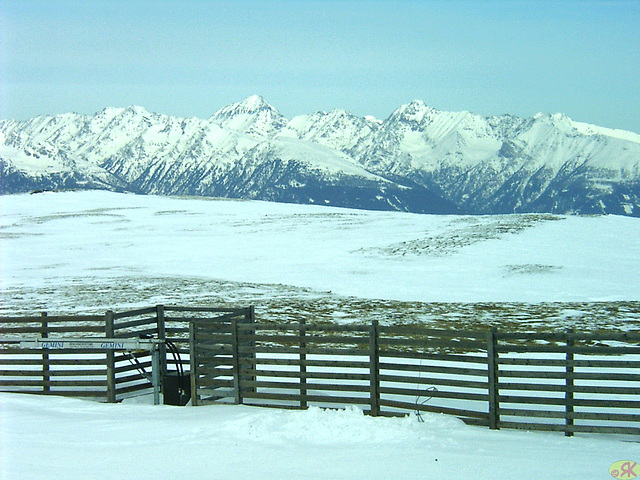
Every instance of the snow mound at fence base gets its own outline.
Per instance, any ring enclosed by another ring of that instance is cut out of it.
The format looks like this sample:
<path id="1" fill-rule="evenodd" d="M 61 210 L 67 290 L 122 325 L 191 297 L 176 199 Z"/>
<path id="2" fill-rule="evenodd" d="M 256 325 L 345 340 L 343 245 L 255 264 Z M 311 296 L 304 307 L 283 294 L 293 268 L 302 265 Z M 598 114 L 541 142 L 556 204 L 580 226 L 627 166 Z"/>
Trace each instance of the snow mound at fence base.
<path id="1" fill-rule="evenodd" d="M 353 405 L 344 409 L 333 410 L 311 407 L 307 410 L 300 411 L 277 410 L 267 415 L 256 415 L 254 409 L 235 420 L 230 420 L 226 426 L 229 434 L 236 434 L 249 441 L 256 441 L 276 444 L 285 444 L 291 442 L 312 446 L 365 444 L 370 445 L 381 443 L 395 443 L 409 441 L 435 432 L 444 433 L 453 429 L 465 428 L 464 422 L 456 418 L 437 414 L 423 415 L 424 424 L 418 423 L 416 416 L 399 418 L 372 417 L 364 415 L 363 411 Z"/>
<path id="2" fill-rule="evenodd" d="M 467 426 L 455 418 L 434 414 L 424 414 L 422 424 L 414 415 L 403 418 L 366 417 L 359 409 L 287 411 L 241 406 L 179 407 L 136 404 L 105 404 L 75 399 L 2 393 L 0 399 L 0 476 L 3 480 L 64 478 L 68 480 L 94 478 L 110 479 L 205 478 L 351 479 L 520 478 L 555 479 L 564 478 L 608 478 L 609 465 L 619 460 L 638 460 L 638 444 L 600 435 L 565 438 L 562 434 L 510 431 L 491 431 L 484 428 Z"/>

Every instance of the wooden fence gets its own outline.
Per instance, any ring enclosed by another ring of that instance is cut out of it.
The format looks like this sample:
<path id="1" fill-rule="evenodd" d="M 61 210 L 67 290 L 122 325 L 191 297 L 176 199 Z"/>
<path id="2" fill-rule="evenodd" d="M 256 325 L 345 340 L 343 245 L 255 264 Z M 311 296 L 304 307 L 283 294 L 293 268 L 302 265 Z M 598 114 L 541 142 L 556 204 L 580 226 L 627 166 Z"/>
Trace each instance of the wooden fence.
<path id="1" fill-rule="evenodd" d="M 332 407 L 356 404 L 372 415 L 397 415 L 407 411 L 444 413 L 458 416 L 468 423 L 496 428 L 518 428 L 534 430 L 562 431 L 568 436 L 580 431 L 640 435 L 640 333 L 589 335 L 574 332 L 522 334 L 487 331 L 443 331 L 419 327 L 368 325 L 326 325 L 257 323 L 245 324 L 231 320 L 214 324 L 190 323 L 192 400 L 195 405 L 229 402 L 303 409 L 311 404 Z"/>
<path id="2" fill-rule="evenodd" d="M 176 347 L 175 352 L 168 352 L 165 346 L 161 347 L 161 374 L 179 367 L 178 363 L 189 368 L 189 323 L 195 321 L 206 323 L 220 321 L 232 317 L 242 322 L 253 321 L 254 311 L 252 307 L 235 309 L 170 306 L 157 306 L 121 312 L 108 312 L 100 316 L 60 316 L 0 317 L 0 391 L 5 391 L 87 397 L 95 397 L 110 402 L 116 402 L 127 396 L 141 394 L 151 391 L 151 353 L 147 351 L 126 352 L 91 349 L 26 349 L 16 347 L 20 339 L 39 337 L 100 337 L 129 338 L 147 335 L 166 340 Z"/>
<path id="3" fill-rule="evenodd" d="M 146 371 L 152 367 L 149 352 L 125 353 L 91 349 L 77 350 L 20 349 L 15 346 L 18 338 L 49 337 L 135 337 L 148 334 L 171 342 L 179 356 L 163 351 L 161 369 L 165 372 L 182 366 L 190 370 L 192 398 L 194 405 L 228 402 L 296 408 L 318 405 L 333 407 L 356 404 L 372 415 L 396 415 L 409 411 L 453 414 L 468 423 L 497 428 L 514 428 L 561 431 L 568 435 L 578 432 L 640 434 L 640 332 L 585 334 L 575 332 L 553 333 L 510 333 L 491 331 L 446 331 L 404 326 L 312 324 L 299 323 L 287 324 L 256 323 L 253 308 L 229 309 L 168 306 L 158 306 L 123 312 L 108 312 L 102 316 L 42 316 L 0 318 L 0 390 L 98 398 L 111 402 L 152 389 Z"/>
<path id="4" fill-rule="evenodd" d="M 80 350 L 19 349 L 14 341 L 5 341 L 0 344 L 0 390 L 71 396 L 94 397 L 107 399 L 107 360 L 103 350 L 86 349 Z M 15 338 L 82 336 L 105 336 L 105 316 L 49 316 L 43 314 L 39 316 L 25 317 L 0 317 L 0 334 L 5 340 Z"/>

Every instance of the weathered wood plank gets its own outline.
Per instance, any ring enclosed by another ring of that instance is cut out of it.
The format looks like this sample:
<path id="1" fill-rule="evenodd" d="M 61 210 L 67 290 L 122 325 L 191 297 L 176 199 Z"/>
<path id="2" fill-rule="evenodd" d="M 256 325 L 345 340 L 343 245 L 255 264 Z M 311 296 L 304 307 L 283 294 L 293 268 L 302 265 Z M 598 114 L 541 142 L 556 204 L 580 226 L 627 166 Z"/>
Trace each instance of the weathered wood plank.
<path id="1" fill-rule="evenodd" d="M 340 348 L 325 348 L 309 347 L 302 349 L 298 346 L 293 347 L 273 346 L 258 346 L 254 347 L 249 345 L 241 346 L 239 348 L 240 353 L 248 354 L 251 353 L 271 353 L 292 354 L 299 355 L 299 353 L 304 353 L 308 355 L 327 355 L 350 356 L 368 356 L 368 352 L 367 349 Z"/>
<path id="2" fill-rule="evenodd" d="M 466 355 L 449 353 L 429 352 L 422 352 L 380 349 L 380 357 L 413 359 L 422 360 L 433 360 L 454 362 L 469 363 L 487 364 L 487 359 L 486 354 L 474 355 Z"/>
<path id="3" fill-rule="evenodd" d="M 148 390 L 152 388 L 151 384 L 146 383 L 148 384 L 139 384 L 129 385 L 124 387 L 120 387 L 116 388 L 116 396 L 128 393 L 131 393 L 139 391 Z"/>
<path id="4" fill-rule="evenodd" d="M 40 389 L 38 390 L 22 390 L 14 391 L 7 390 L 7 392 L 18 394 L 41 395 L 49 395 L 69 397 L 94 398 L 106 398 L 106 391 L 98 390 L 67 390 L 69 389 L 55 391 L 45 392 Z"/>
<path id="5" fill-rule="evenodd" d="M 420 384 L 433 385 L 437 385 L 468 388 L 486 390 L 488 389 L 488 382 L 484 382 L 464 380 L 459 380 L 448 378 L 415 377 L 400 376 L 391 375 L 380 375 L 380 382 L 397 383 Z"/>
<path id="6" fill-rule="evenodd" d="M 52 366 L 57 365 L 74 365 L 78 366 L 93 365 L 104 365 L 106 362 L 105 358 L 86 359 L 66 358 L 50 358 L 48 363 Z M 43 360 L 33 358 L 7 359 L 2 356 L 3 351 L 0 349 L 0 365 L 5 366 L 5 365 L 26 366 L 41 365 Z"/>
<path id="7" fill-rule="evenodd" d="M 116 385 L 115 362 L 115 353 L 113 350 L 109 350 L 105 353 L 106 359 L 106 369 L 107 367 L 106 379 L 107 401 L 110 403 L 116 403 Z M 105 333 L 107 337 L 113 337 L 115 332 L 114 327 L 114 312 L 108 311 L 105 315 Z"/>
<path id="8" fill-rule="evenodd" d="M 233 370 L 233 385 L 235 396 L 235 404 L 241 404 L 243 399 L 242 394 L 242 388 L 240 371 L 239 352 L 240 344 L 238 327 L 238 323 L 237 319 L 233 319 L 232 328 L 233 335 L 232 348 L 232 354 L 233 362 L 232 366 Z"/>
<path id="9" fill-rule="evenodd" d="M 576 354 L 601 355 L 640 354 L 640 347 L 636 346 L 604 346 L 600 345 L 586 346 L 549 345 L 548 345 L 496 345 L 496 351 L 499 353 L 565 353 L 570 352 Z"/>
<path id="10" fill-rule="evenodd" d="M 547 423 L 521 422 L 517 422 L 505 421 L 501 420 L 499 423 L 499 428 L 505 428 L 521 430 L 540 431 L 549 431 L 564 432 L 566 428 L 564 423 Z"/>
<path id="11" fill-rule="evenodd" d="M 8 376 L 13 377 L 26 377 L 24 376 L 33 377 L 37 377 L 42 380 L 43 376 L 43 373 L 41 369 L 36 370 L 0 370 L 0 377 Z"/>
<path id="12" fill-rule="evenodd" d="M 311 383 L 307 382 L 306 387 L 308 391 L 329 391 L 352 392 L 358 392 L 369 393 L 370 391 L 369 383 L 356 385 L 356 384 Z M 300 383 L 298 382 L 272 381 L 256 380 L 243 382 L 243 387 L 250 387 L 276 389 L 292 389 L 298 391 L 300 390 Z"/>
<path id="13" fill-rule="evenodd" d="M 213 386 L 217 387 L 234 388 L 235 382 L 232 378 L 228 379 L 214 378 L 201 377 L 197 379 L 197 384 L 199 389 L 205 387 L 213 387 Z M 234 392 L 235 395 L 235 389 Z"/>
<path id="14" fill-rule="evenodd" d="M 454 341 L 453 339 L 426 339 L 428 340 L 409 338 L 381 338 L 379 342 L 381 347 L 384 346 L 395 346 L 418 347 L 434 348 L 443 347 L 454 350 L 484 350 L 486 347 L 486 342 L 467 340 Z"/>
<path id="15" fill-rule="evenodd" d="M 304 398 L 298 394 L 290 394 L 267 392 L 248 392 L 244 394 L 246 399 L 266 399 L 288 401 L 299 403 L 302 399 L 308 402 L 331 404 L 348 404 L 369 405 L 370 400 L 369 397 L 355 397 L 333 396 L 305 395 Z"/>
<path id="16" fill-rule="evenodd" d="M 300 377 L 300 393 L 301 399 L 299 404 L 300 408 L 306 408 L 308 405 L 306 399 L 308 392 L 306 384 L 308 376 L 307 367 L 307 355 L 304 353 L 299 353 L 299 372 L 297 372 Z M 306 339 L 306 320 L 302 317 L 299 322 L 299 334 L 301 338 L 299 345 L 300 350 L 306 350 L 307 346 Z M 254 378 L 257 378 L 258 372 L 254 373 Z M 257 369 L 257 363 L 255 367 Z"/>
<path id="17" fill-rule="evenodd" d="M 380 385 L 380 394 L 401 395 L 417 397 L 447 398 L 469 400 L 475 400 L 484 402 L 488 402 L 489 397 L 487 393 L 472 393 L 464 391 L 425 390 L 427 389 L 405 388 L 392 387 L 384 385 Z"/>
<path id="18" fill-rule="evenodd" d="M 426 337 L 445 338 L 473 338 L 483 342 L 486 337 L 487 331 L 479 331 L 461 330 L 453 329 L 449 330 L 435 329 L 418 326 L 401 326 L 380 326 L 380 332 L 385 335 L 390 334 L 399 336 L 406 335 L 421 335 Z"/>
<path id="19" fill-rule="evenodd" d="M 143 361 L 138 364 L 137 363 L 119 366 L 115 368 L 115 373 L 118 374 L 136 370 L 145 369 L 151 369 L 152 364 L 151 360 L 147 361 Z"/>
<path id="20" fill-rule="evenodd" d="M 104 355 L 105 351 L 104 349 L 92 349 L 88 348 L 84 349 L 54 349 L 32 348 L 6 347 L 8 348 L 0 348 L 0 359 L 3 354 L 20 355 L 30 355 L 46 353 L 58 355 L 68 355 L 72 356 L 84 354 L 100 355 L 100 354 Z"/>
<path id="21" fill-rule="evenodd" d="M 499 403 L 500 399 L 499 394 L 499 356 L 496 349 L 496 328 L 491 328 L 486 337 L 487 350 L 488 382 L 488 391 L 487 389 L 489 408 L 489 425 L 490 429 L 498 429 L 500 421 L 499 409 L 500 407 Z"/>
<path id="22" fill-rule="evenodd" d="M 565 401 L 564 397 L 551 397 L 529 396 L 524 396 L 509 395 L 499 394 L 498 397 L 500 404 L 511 403 L 521 404 L 546 405 L 550 405 L 565 406 Z"/>
<path id="23" fill-rule="evenodd" d="M 320 336 L 306 335 L 304 339 L 307 344 L 315 343 L 316 344 L 331 344 L 368 345 L 369 339 L 368 337 L 337 336 Z M 243 341 L 263 342 L 267 342 L 275 344 L 291 344 L 298 345 L 303 339 L 303 336 L 299 334 L 294 335 L 258 334 L 253 335 L 243 335 Z"/>
<path id="24" fill-rule="evenodd" d="M 233 344 L 212 344 L 196 343 L 196 355 L 200 355 L 202 353 L 210 355 L 227 354 L 233 353 Z"/>
<path id="25" fill-rule="evenodd" d="M 552 392 L 560 392 L 564 393 L 566 390 L 566 385 L 562 384 L 534 383 L 498 382 L 498 387 L 500 391 L 529 391 Z"/>
<path id="26" fill-rule="evenodd" d="M 292 370 L 276 370 L 254 369 L 241 369 L 241 374 L 250 374 L 259 377 L 297 378 L 302 380 L 313 379 L 338 380 L 348 380 L 369 381 L 370 377 L 369 373 L 347 373 L 325 372 L 320 372 Z"/>
<path id="27" fill-rule="evenodd" d="M 116 331 L 119 330 L 141 326 L 154 325 L 154 330 L 157 330 L 157 319 L 154 317 L 146 317 L 146 318 L 117 323 L 118 324 L 114 324 L 114 328 Z"/>
<path id="28" fill-rule="evenodd" d="M 37 386 L 42 388 L 46 384 L 52 387 L 71 386 L 78 386 L 99 387 L 106 386 L 107 384 L 105 379 L 85 380 L 78 379 L 72 380 L 60 380 L 52 378 L 46 382 L 41 378 L 38 380 L 29 380 L 21 378 L 19 379 L 4 379 L 0 379 L 0 386 Z"/>
<path id="29" fill-rule="evenodd" d="M 325 367 L 345 369 L 369 369 L 369 361 L 355 361 L 343 360 L 339 358 L 334 360 L 319 360 L 307 358 L 305 362 L 307 367 Z M 257 361 L 258 365 L 283 366 L 295 366 L 299 365 L 300 360 L 298 359 L 275 358 L 263 357 L 258 357 Z"/>
<path id="30" fill-rule="evenodd" d="M 589 399 L 576 398 L 574 401 L 574 406 L 612 408 L 640 408 L 640 401 L 629 400 Z M 564 397 L 551 397 L 529 396 L 500 395 L 500 403 L 508 403 L 546 405 L 554 405 L 565 406 L 565 401 Z"/>
<path id="31" fill-rule="evenodd" d="M 640 422 L 640 414 L 616 413 L 590 412 L 579 412 L 571 412 L 572 419 L 606 421 L 631 422 Z M 556 410 L 552 411 L 548 410 L 505 408 L 500 408 L 500 414 L 505 416 L 526 417 L 551 418 L 558 419 L 564 419 L 567 415 L 564 410 Z"/>
<path id="32" fill-rule="evenodd" d="M 565 419 L 567 413 L 563 410 L 557 410 L 553 411 L 549 410 L 523 409 L 507 408 L 499 407 L 499 413 L 501 417 L 506 416 L 529 417 L 542 418 Z"/>
<path id="33" fill-rule="evenodd" d="M 444 373 L 452 375 L 478 376 L 487 377 L 487 371 L 486 366 L 482 368 L 456 367 L 447 365 L 441 366 L 433 365 L 422 363 L 409 363 L 401 364 L 385 362 L 380 362 L 380 370 L 391 371 L 400 371 L 415 372 L 416 374 L 427 373 Z"/>
<path id="34" fill-rule="evenodd" d="M 82 322 L 92 322 L 104 324 L 104 316 L 100 315 L 83 315 L 65 316 L 47 315 L 47 322 L 54 323 L 58 323 L 63 322 L 67 323 Z M 4 324 L 11 323 L 9 324 L 22 323 L 33 323 L 38 324 L 42 322 L 42 316 L 30 316 L 20 317 L 12 316 L 10 317 L 0 317 L 0 324 Z"/>
<path id="35" fill-rule="evenodd" d="M 116 385 L 120 385 L 120 384 L 132 382 L 134 381 L 140 383 L 140 382 L 145 383 L 148 387 L 152 386 L 148 378 L 147 378 L 140 373 L 136 372 L 131 375 L 120 375 L 116 377 Z"/>
<path id="36" fill-rule="evenodd" d="M 613 368 L 640 368 L 640 360 L 623 360 L 617 359 L 605 360 L 599 359 L 597 360 L 573 359 L 573 367 Z M 500 366 L 511 366 L 515 365 L 522 366 L 536 366 L 559 367 L 565 367 L 566 363 L 566 359 L 549 359 L 531 358 L 519 357 L 515 358 L 511 357 L 500 357 Z"/>
<path id="37" fill-rule="evenodd" d="M 500 390 L 513 391 L 529 391 L 552 392 L 566 392 L 567 388 L 566 384 L 525 383 L 504 383 L 500 382 L 499 385 Z M 573 393 L 592 393 L 640 396 L 640 391 L 635 389 L 624 386 L 596 386 L 574 385 L 572 389 Z"/>
<path id="38" fill-rule="evenodd" d="M 609 372 L 605 370 L 601 370 L 597 372 L 576 372 L 575 369 L 571 375 L 574 380 L 592 380 L 600 382 L 607 381 L 625 381 L 636 382 L 640 381 L 640 374 Z M 564 379 L 566 375 L 565 371 L 558 370 L 554 371 L 547 371 L 533 370 L 529 371 L 519 370 L 504 370 L 500 369 L 500 377 L 509 378 L 527 378 L 550 379 Z"/>
<path id="39" fill-rule="evenodd" d="M 379 332 L 379 325 L 377 319 L 371 322 L 371 327 L 369 338 L 370 373 L 370 412 L 372 416 L 377 416 L 380 412 L 380 408 L 379 404 L 380 400 L 379 357 L 379 347 L 378 343 L 380 335 Z"/>
<path id="40" fill-rule="evenodd" d="M 214 307 L 196 307 L 184 306 L 169 305 L 165 306 L 165 311 L 176 312 L 200 312 L 223 313 L 230 313 L 240 315 L 245 315 L 250 309 L 250 307 L 236 308 Z"/>
<path id="41" fill-rule="evenodd" d="M 349 324 L 318 324 L 306 323 L 304 328 L 307 333 L 320 332 L 359 332 L 365 334 L 367 334 L 369 330 L 369 325 Z M 262 323 L 258 322 L 249 324 L 247 323 L 239 325 L 240 330 L 251 330 L 262 331 L 266 330 L 279 331 L 285 331 L 298 332 L 300 327 L 298 322 L 286 324 L 280 323 Z"/>
<path id="42" fill-rule="evenodd" d="M 106 369 L 82 369 L 68 370 L 50 369 L 48 372 L 48 377 L 43 377 L 46 378 L 64 376 L 104 376 L 106 373 Z M 0 377 L 10 376 L 11 377 L 23 377 L 21 376 L 38 377 L 43 378 L 42 370 L 0 370 Z"/>
<path id="43" fill-rule="evenodd" d="M 416 411 L 447 414 L 459 417 L 468 417 L 481 419 L 483 425 L 488 426 L 488 413 L 470 410 L 448 407 L 439 406 L 431 404 L 425 404 L 406 402 L 395 400 L 381 398 L 380 405 L 392 408 L 405 409 L 411 411 Z"/>
<path id="44" fill-rule="evenodd" d="M 579 398 L 574 400 L 574 405 L 582 407 L 615 408 L 621 408 L 640 409 L 640 401 L 628 400 L 595 399 L 583 399 Z"/>
<path id="45" fill-rule="evenodd" d="M 203 326 L 210 324 L 214 324 L 234 321 L 232 320 L 244 321 L 244 313 L 240 312 L 233 312 L 225 313 L 221 312 L 221 314 L 213 317 L 186 317 L 182 320 L 192 322 L 197 325 L 199 324 Z M 182 319 L 174 316 L 170 316 L 171 321 L 178 321 Z"/>
<path id="46" fill-rule="evenodd" d="M 578 433 L 596 433 L 611 434 L 636 435 L 640 435 L 640 427 L 622 426 L 613 426 L 591 425 L 571 425 L 571 431 Z"/>
<path id="47" fill-rule="evenodd" d="M 185 335 L 189 333 L 189 328 L 187 327 L 174 327 L 166 326 L 165 329 L 167 335 L 181 334 L 185 334 Z M 185 338 L 181 340 L 183 340 L 188 342 L 188 338 Z M 173 340 L 176 341 L 181 339 L 177 338 Z"/>
<path id="48" fill-rule="evenodd" d="M 36 336 L 41 336 L 45 333 L 76 333 L 80 334 L 91 333 L 104 334 L 104 326 L 79 325 L 73 326 L 32 326 L 26 327 L 22 326 L 18 327 L 12 326 L 4 327 L 0 327 L 0 335 L 15 335 L 24 334 L 19 337 Z"/>
<path id="49" fill-rule="evenodd" d="M 147 315 L 152 313 L 156 313 L 156 306 L 152 307 L 149 307 L 137 309 L 121 312 L 113 312 L 113 319 L 116 320 L 123 318 L 138 316 L 143 315 Z"/>
<path id="50" fill-rule="evenodd" d="M 624 413 L 618 413 L 600 412 L 602 411 L 594 412 L 585 412 L 580 411 L 576 412 L 572 412 L 573 419 L 588 420 L 609 421 L 640 422 L 640 414 Z"/>
<path id="51" fill-rule="evenodd" d="M 562 342 L 566 341 L 567 335 L 575 341 L 605 341 L 636 342 L 640 341 L 640 332 L 608 332 L 586 333 L 587 332 L 558 333 L 546 332 L 548 333 L 536 332 L 496 332 L 498 340 L 526 340 L 533 341 L 537 340 Z"/>

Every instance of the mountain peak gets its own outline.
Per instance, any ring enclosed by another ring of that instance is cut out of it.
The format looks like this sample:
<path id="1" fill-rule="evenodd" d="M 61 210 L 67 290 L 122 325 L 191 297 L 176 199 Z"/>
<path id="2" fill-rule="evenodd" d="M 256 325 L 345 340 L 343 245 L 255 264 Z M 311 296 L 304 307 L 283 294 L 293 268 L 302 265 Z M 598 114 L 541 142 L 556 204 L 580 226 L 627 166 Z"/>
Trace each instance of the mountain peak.
<path id="1" fill-rule="evenodd" d="M 131 105 L 124 107 L 106 107 L 100 111 L 96 113 L 96 116 L 107 117 L 111 117 L 128 114 L 133 115 L 146 115 L 150 113 L 147 109 L 141 106 L 137 105 Z"/>
<path id="2" fill-rule="evenodd" d="M 234 116 L 240 114 L 256 114 L 264 111 L 268 111 L 278 116 L 282 115 L 260 95 L 252 95 L 239 102 L 233 103 L 226 106 L 217 111 L 214 115 L 214 118 L 227 117 Z"/>
<path id="3" fill-rule="evenodd" d="M 271 135 L 284 126 L 286 121 L 279 111 L 264 100 L 264 98 L 258 95 L 251 95 L 243 100 L 226 106 L 217 111 L 210 119 L 224 127 L 251 135 L 262 137 Z"/>
<path id="4" fill-rule="evenodd" d="M 433 116 L 435 114 L 439 113 L 439 111 L 427 105 L 421 100 L 414 100 L 408 104 L 405 104 L 401 106 L 393 112 L 392 117 L 404 119 L 421 123 L 425 117 Z"/>
<path id="5" fill-rule="evenodd" d="M 255 94 L 246 98 L 240 102 L 240 104 L 251 110 L 259 110 L 266 107 L 271 107 L 262 96 Z"/>

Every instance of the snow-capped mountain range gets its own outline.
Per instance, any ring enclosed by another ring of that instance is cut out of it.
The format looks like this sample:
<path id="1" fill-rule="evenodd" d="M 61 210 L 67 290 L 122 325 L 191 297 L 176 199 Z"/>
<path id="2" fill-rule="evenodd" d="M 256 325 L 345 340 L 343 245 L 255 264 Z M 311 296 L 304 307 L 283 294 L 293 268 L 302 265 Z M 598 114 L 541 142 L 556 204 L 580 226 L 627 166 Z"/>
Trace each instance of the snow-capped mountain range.
<path id="1" fill-rule="evenodd" d="M 640 138 L 638 134 L 576 122 L 561 114 L 538 114 L 531 118 L 508 116 L 487 117 L 467 112 L 440 112 L 417 100 L 400 107 L 384 120 L 356 116 L 339 109 L 286 119 L 261 97 L 256 95 L 224 107 L 208 119 L 174 117 L 149 112 L 141 107 L 107 108 L 92 116 L 71 113 L 53 116 L 39 116 L 26 121 L 0 120 L 0 189 L 3 194 L 43 189 L 92 188 L 152 194 L 214 196 L 427 213 L 509 213 L 513 212 L 606 213 L 640 216 Z"/>

